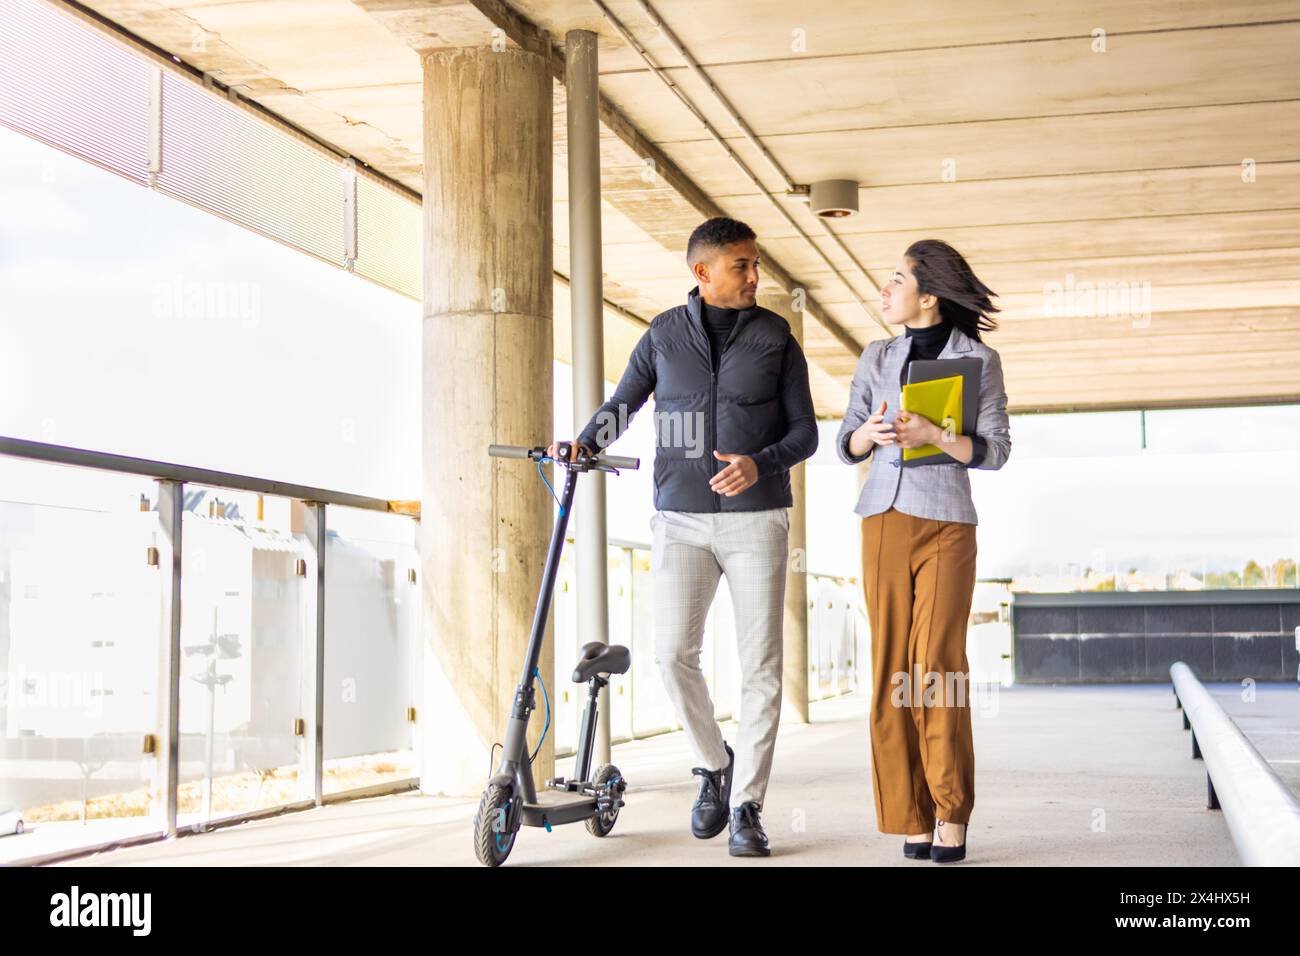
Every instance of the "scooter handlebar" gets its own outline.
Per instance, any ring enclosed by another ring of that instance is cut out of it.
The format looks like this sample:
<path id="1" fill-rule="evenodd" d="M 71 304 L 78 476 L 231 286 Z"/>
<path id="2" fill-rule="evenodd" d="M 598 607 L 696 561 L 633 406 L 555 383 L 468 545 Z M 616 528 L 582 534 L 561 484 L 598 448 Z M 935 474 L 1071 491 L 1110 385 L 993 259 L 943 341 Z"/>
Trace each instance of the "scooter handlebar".
<path id="1" fill-rule="evenodd" d="M 491 444 L 488 449 L 489 455 L 497 457 L 538 460 L 545 457 L 546 450 L 544 447 L 530 448 L 523 446 L 515 446 Z M 639 458 L 598 454 L 592 460 L 597 464 L 619 469 L 632 470 L 639 469 Z"/>

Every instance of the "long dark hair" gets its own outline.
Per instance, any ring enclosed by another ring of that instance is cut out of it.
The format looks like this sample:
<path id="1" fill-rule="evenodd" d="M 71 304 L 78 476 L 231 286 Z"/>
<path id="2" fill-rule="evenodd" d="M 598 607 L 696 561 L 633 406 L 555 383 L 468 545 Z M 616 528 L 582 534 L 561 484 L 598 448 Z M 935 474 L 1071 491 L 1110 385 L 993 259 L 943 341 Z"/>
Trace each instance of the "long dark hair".
<path id="1" fill-rule="evenodd" d="M 977 277 L 963 256 L 947 243 L 940 240 L 927 239 L 912 243 L 905 253 L 917 282 L 919 294 L 934 294 L 938 299 L 941 318 L 950 322 L 973 340 L 980 341 L 980 332 L 997 330 L 998 324 L 989 314 L 1000 311 L 990 300 L 996 294 Z"/>

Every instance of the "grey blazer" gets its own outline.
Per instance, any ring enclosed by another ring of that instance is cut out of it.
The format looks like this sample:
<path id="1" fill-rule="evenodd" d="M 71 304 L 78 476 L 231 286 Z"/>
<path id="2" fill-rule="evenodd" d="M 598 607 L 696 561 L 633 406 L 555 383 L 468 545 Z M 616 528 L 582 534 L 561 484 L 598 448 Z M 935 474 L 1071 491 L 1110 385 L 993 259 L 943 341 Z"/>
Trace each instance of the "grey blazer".
<path id="1" fill-rule="evenodd" d="M 848 441 L 853 432 L 871 416 L 882 399 L 887 401 L 884 422 L 895 421 L 901 401 L 900 377 L 911 348 L 911 338 L 904 334 L 870 342 L 863 352 L 852 382 L 849 401 L 836 442 L 839 458 L 849 465 L 874 458 L 854 512 L 864 517 L 887 511 L 890 507 L 918 517 L 977 524 L 967 465 L 955 462 L 907 468 L 901 466 L 902 449 L 896 445 L 874 446 L 864 456 L 856 457 L 849 454 Z M 976 357 L 983 359 L 978 415 L 975 432 L 987 442 L 986 455 L 977 468 L 992 470 L 1001 468 L 1009 456 L 1011 443 L 1000 355 L 995 350 L 954 328 L 939 358 Z"/>

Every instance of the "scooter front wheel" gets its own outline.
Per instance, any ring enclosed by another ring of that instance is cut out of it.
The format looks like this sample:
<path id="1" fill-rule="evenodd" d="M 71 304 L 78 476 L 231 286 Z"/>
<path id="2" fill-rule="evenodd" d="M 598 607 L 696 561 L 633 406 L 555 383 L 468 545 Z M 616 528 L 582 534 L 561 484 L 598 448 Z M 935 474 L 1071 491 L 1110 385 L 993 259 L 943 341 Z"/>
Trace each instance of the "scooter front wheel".
<path id="1" fill-rule="evenodd" d="M 504 863 L 513 848 L 517 831 L 510 829 L 514 795 L 510 788 L 491 784 L 483 793 L 474 821 L 474 844 L 475 854 L 480 863 L 489 866 L 498 866 Z"/>

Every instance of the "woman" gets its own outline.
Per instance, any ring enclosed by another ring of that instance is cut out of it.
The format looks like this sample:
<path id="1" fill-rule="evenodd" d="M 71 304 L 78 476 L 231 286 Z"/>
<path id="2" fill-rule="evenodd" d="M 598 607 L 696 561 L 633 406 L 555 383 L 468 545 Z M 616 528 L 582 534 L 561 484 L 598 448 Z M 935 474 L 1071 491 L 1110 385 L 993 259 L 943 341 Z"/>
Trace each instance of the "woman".
<path id="1" fill-rule="evenodd" d="M 952 863 L 965 858 L 966 827 L 974 802 L 974 761 L 965 637 L 975 581 L 977 516 L 971 498 L 968 468 L 1001 469 L 1011 449 L 1000 355 L 981 341 L 981 332 L 994 330 L 992 294 L 957 251 L 938 239 L 913 242 L 882 291 L 885 320 L 904 327 L 904 334 L 870 343 L 859 360 L 837 444 L 839 458 L 850 464 L 873 460 L 855 512 L 862 516 L 863 581 L 871 628 L 873 692 L 870 726 L 877 825 L 881 833 L 905 833 L 904 856 Z M 911 359 L 980 358 L 982 367 L 975 434 L 948 433 L 923 416 L 899 411 L 901 390 Z M 902 451 L 931 443 L 955 460 L 941 464 L 901 467 Z"/>

